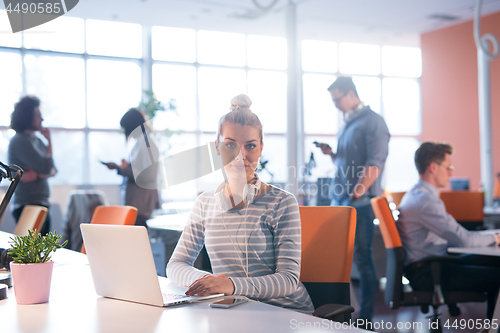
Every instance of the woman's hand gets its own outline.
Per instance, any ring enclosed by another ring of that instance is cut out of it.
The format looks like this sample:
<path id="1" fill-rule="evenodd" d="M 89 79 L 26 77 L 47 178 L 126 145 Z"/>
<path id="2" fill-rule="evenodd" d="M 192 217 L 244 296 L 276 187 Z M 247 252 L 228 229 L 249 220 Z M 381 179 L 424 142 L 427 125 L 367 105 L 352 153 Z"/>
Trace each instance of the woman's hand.
<path id="1" fill-rule="evenodd" d="M 38 173 L 34 170 L 27 166 L 24 166 L 23 168 L 24 172 L 22 175 L 21 180 L 19 180 L 23 183 L 28 183 L 36 181 L 38 178 Z"/>
<path id="2" fill-rule="evenodd" d="M 43 127 L 40 130 L 40 132 L 50 143 L 51 139 L 50 130 L 47 128 Z"/>
<path id="3" fill-rule="evenodd" d="M 102 162 L 101 160 L 101 163 L 105 165 L 108 169 L 113 170 L 119 169 L 120 168 L 116 163 L 112 162 Z"/>
<path id="4" fill-rule="evenodd" d="M 207 275 L 197 280 L 191 284 L 185 294 L 189 296 L 201 296 L 213 294 L 222 293 L 226 296 L 232 295 L 234 292 L 234 287 L 233 283 L 226 275 L 222 274 L 215 275 Z"/>

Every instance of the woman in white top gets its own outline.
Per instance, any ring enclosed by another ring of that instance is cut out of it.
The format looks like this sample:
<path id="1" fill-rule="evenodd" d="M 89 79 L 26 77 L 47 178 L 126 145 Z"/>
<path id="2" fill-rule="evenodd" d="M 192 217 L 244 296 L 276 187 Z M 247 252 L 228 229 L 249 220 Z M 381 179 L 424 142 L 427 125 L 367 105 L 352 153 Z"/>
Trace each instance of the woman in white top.
<path id="1" fill-rule="evenodd" d="M 255 172 L 263 147 L 262 125 L 258 117 L 247 108 L 237 108 L 221 118 L 216 142 L 217 154 L 221 156 L 224 165 L 225 181 L 214 191 L 207 191 L 198 197 L 191 212 L 189 221 L 167 266 L 167 276 L 176 284 L 188 286 L 187 295 L 204 295 L 218 293 L 229 295 L 240 295 L 275 305 L 306 312 L 313 312 L 313 306 L 305 287 L 299 280 L 301 255 L 301 231 L 298 205 L 294 195 L 260 181 Z M 213 275 L 195 268 L 193 264 L 204 244 L 212 264 Z"/>

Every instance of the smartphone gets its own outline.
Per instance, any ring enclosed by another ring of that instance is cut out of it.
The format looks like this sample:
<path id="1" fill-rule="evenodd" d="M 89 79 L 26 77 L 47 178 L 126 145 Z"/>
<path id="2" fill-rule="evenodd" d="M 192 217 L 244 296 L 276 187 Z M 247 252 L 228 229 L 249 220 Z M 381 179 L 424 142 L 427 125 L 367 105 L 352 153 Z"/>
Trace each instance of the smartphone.
<path id="1" fill-rule="evenodd" d="M 328 146 L 327 144 L 316 142 L 318 141 L 314 141 L 313 144 L 317 147 L 321 148 L 326 145 L 327 146 Z"/>
<path id="2" fill-rule="evenodd" d="M 212 308 L 222 308 L 226 309 L 229 308 L 248 302 L 248 298 L 227 298 L 220 301 L 213 303 L 212 303 L 208 305 Z"/>

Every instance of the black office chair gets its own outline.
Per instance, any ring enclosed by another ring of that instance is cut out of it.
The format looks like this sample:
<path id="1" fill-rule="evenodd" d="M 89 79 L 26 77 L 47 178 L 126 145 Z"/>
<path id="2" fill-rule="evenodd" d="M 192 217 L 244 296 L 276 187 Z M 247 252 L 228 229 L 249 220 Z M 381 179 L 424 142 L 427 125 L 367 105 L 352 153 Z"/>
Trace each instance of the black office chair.
<path id="1" fill-rule="evenodd" d="M 349 322 L 354 309 L 350 304 L 350 278 L 352 263 L 356 223 L 356 210 L 351 207 L 337 207 L 327 206 L 305 207 L 301 206 L 300 211 L 302 234 L 302 255 L 300 280 L 305 286 L 312 300 L 315 309 L 314 316 L 320 317 L 339 322 Z"/>
<path id="2" fill-rule="evenodd" d="M 455 304 L 461 302 L 485 302 L 487 298 L 484 293 L 463 291 L 443 292 L 440 287 L 440 280 L 441 264 L 446 261 L 452 261 L 457 259 L 452 257 L 430 257 L 417 262 L 423 265 L 430 264 L 431 268 L 434 290 L 432 291 L 417 291 L 405 292 L 402 280 L 404 269 L 404 261 L 405 255 L 401 240 L 390 208 L 386 198 L 382 197 L 376 197 L 370 200 L 376 217 L 379 221 L 379 226 L 386 249 L 387 258 L 386 275 L 386 284 L 384 298 L 385 304 L 392 309 L 397 309 L 401 306 L 421 306 L 422 313 L 427 313 L 430 305 L 433 309 L 433 313 L 430 317 L 435 324 L 431 326 L 431 332 L 442 332 L 438 310 L 441 305 L 448 304 Z M 455 316 L 460 314 L 455 312 L 450 314 Z"/>

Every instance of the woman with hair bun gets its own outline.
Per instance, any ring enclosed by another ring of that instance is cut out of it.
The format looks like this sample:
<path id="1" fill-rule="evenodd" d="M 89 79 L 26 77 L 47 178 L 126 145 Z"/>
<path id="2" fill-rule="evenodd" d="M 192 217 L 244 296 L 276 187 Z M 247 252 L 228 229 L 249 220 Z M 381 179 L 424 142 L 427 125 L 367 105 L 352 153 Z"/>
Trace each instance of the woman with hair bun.
<path id="1" fill-rule="evenodd" d="M 255 171 L 264 146 L 262 128 L 259 118 L 246 107 L 236 108 L 222 117 L 219 122 L 217 138 L 215 142 L 217 153 L 222 159 L 225 180 L 214 190 L 202 193 L 196 200 L 185 229 L 167 266 L 167 275 L 171 281 L 179 285 L 189 286 L 185 295 L 204 295 L 220 293 L 243 296 L 270 304 L 299 311 L 310 313 L 314 310 L 309 294 L 299 279 L 301 256 L 301 227 L 298 203 L 292 194 L 261 181 Z M 194 268 L 193 264 L 204 244 L 211 262 L 213 274 Z"/>
<path id="2" fill-rule="evenodd" d="M 230 110 L 232 111 L 236 109 L 243 108 L 250 108 L 250 107 L 252 103 L 251 99 L 245 94 L 241 94 L 232 98 L 231 101 Z"/>

